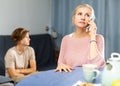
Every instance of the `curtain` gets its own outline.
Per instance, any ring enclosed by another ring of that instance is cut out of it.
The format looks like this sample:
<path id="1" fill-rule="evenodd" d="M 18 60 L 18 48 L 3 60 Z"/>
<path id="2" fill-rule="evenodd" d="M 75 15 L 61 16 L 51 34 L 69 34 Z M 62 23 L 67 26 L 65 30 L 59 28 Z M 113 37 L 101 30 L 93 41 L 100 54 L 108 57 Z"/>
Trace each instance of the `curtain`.
<path id="1" fill-rule="evenodd" d="M 105 59 L 108 59 L 110 56 L 112 52 L 120 52 L 120 39 L 119 41 L 120 33 L 120 21 L 119 17 L 120 13 L 119 8 L 120 10 L 120 0 L 51 0 L 51 27 L 55 29 L 58 33 L 59 34 L 57 38 L 58 39 L 55 39 L 57 47 L 60 47 L 61 43 L 61 39 L 62 39 L 64 35 L 68 34 L 74 31 L 74 29 L 71 18 L 72 16 L 72 12 L 75 7 L 80 4 L 87 4 L 91 5 L 94 9 L 96 18 L 95 21 L 97 25 L 97 32 L 98 34 L 102 34 L 104 36 L 105 44 Z"/>

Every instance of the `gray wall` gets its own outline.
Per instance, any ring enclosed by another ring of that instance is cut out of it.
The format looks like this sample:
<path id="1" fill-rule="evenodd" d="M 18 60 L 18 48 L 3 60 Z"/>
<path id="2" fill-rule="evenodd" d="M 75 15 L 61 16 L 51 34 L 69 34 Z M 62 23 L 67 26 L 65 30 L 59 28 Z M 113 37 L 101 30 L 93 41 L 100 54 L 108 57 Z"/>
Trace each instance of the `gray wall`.
<path id="1" fill-rule="evenodd" d="M 19 27 L 23 27 L 28 29 L 29 31 L 30 29 L 30 34 L 33 34 L 46 33 L 45 28 L 50 25 L 51 4 L 51 0 L 0 0 L 0 35 L 7 35 L 11 34 L 11 33 L 15 28 Z"/>

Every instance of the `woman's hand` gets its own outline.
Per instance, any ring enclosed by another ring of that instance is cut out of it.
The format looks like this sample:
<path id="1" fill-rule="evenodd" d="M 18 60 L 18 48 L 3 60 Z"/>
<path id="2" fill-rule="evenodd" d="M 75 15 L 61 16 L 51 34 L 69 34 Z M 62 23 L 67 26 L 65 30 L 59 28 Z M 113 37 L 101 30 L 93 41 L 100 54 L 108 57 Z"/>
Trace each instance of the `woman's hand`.
<path id="1" fill-rule="evenodd" d="M 90 33 L 88 34 L 92 37 L 93 37 L 97 34 L 96 33 L 97 28 L 95 22 L 91 20 L 91 21 L 88 22 L 88 23 L 90 26 L 90 28 L 85 31 L 88 32 Z"/>
<path id="2" fill-rule="evenodd" d="M 66 72 L 70 72 L 74 69 L 73 68 L 67 65 L 63 64 L 59 64 L 55 70 L 55 72 L 60 71 L 60 72 L 64 71 Z"/>

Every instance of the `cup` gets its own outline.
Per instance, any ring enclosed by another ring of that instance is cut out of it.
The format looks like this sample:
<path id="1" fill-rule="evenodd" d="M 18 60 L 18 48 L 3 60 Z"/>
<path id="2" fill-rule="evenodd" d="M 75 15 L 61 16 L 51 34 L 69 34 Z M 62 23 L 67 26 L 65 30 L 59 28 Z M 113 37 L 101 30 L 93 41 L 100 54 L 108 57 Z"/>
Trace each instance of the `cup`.
<path id="1" fill-rule="evenodd" d="M 82 66 L 83 74 L 85 82 L 92 83 L 94 82 L 96 78 L 100 75 L 100 71 L 97 69 L 97 65 L 89 64 L 85 64 Z"/>

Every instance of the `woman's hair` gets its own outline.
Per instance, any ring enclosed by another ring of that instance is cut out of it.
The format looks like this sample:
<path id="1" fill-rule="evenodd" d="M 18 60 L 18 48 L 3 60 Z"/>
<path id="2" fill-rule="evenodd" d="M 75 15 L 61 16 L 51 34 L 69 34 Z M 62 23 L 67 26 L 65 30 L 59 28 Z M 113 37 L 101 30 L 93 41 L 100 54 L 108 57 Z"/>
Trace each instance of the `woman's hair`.
<path id="1" fill-rule="evenodd" d="M 25 29 L 20 27 L 20 28 L 15 29 L 12 33 L 11 37 L 12 41 L 14 41 L 16 44 L 20 41 L 25 37 L 26 33 L 30 32 L 29 31 Z"/>
<path id="2" fill-rule="evenodd" d="M 83 5 L 78 5 L 73 11 L 73 15 L 72 15 L 73 17 L 76 13 L 76 12 L 79 8 L 86 7 L 90 9 L 91 9 L 92 13 L 91 17 L 93 21 L 95 18 L 94 10 L 90 5 L 86 4 L 81 4 Z"/>

